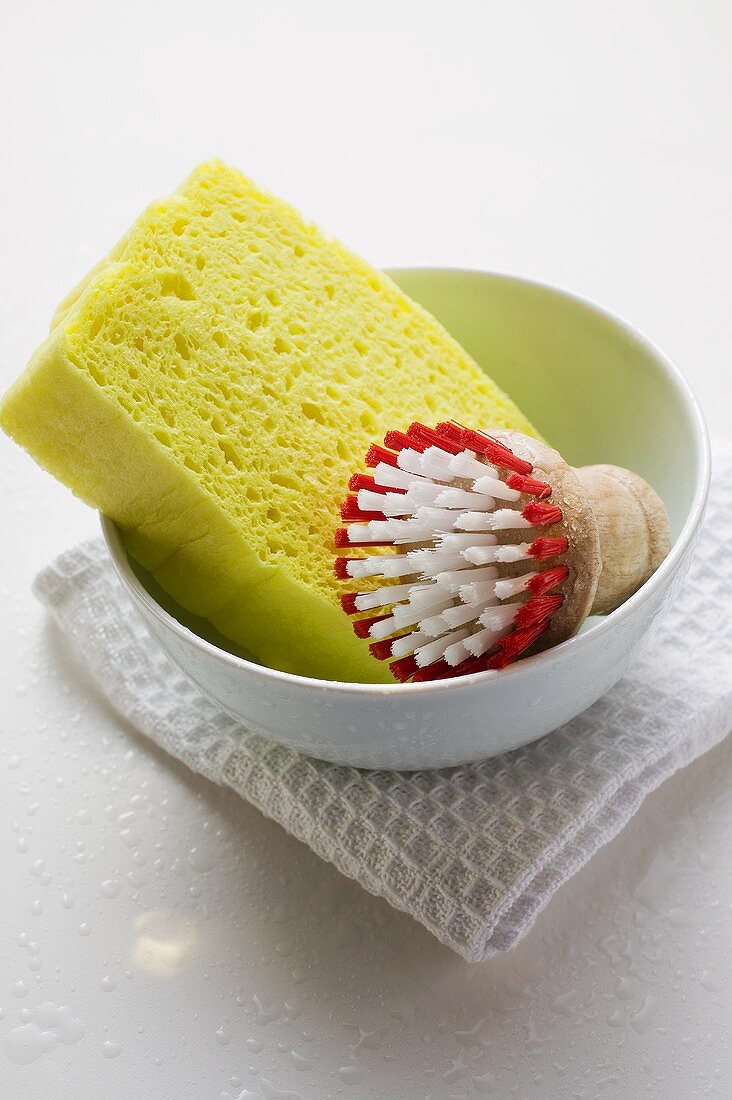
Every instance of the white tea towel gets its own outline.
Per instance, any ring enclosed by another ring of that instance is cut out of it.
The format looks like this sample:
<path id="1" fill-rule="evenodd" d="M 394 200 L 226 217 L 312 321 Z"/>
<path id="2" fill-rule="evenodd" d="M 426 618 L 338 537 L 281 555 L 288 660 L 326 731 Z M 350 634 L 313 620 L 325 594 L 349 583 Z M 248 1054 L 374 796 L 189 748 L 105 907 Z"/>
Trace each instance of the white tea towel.
<path id="1" fill-rule="evenodd" d="M 368 772 L 311 759 L 254 735 L 218 709 L 160 652 L 118 581 L 102 543 L 95 540 L 65 554 L 38 576 L 34 588 L 118 712 L 165 750 L 214 782 L 229 786 L 370 891 L 421 921 L 433 934 L 469 960 L 478 961 L 515 946 L 562 883 L 627 823 L 646 795 L 672 773 L 722 740 L 732 722 L 732 450 L 718 452 L 708 514 L 689 577 L 630 674 L 588 711 L 537 743 L 476 765 L 422 773 Z"/>

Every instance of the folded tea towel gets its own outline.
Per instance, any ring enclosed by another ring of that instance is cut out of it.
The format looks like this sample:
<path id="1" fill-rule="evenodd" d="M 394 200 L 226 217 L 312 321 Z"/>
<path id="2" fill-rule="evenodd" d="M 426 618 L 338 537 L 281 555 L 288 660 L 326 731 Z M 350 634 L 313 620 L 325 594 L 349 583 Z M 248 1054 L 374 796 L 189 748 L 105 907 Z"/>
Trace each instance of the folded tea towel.
<path id="1" fill-rule="evenodd" d="M 732 448 L 718 450 L 708 512 L 689 576 L 629 675 L 588 711 L 538 742 L 480 764 L 421 773 L 367 772 L 311 759 L 255 735 L 221 711 L 172 665 L 154 642 L 117 579 L 102 543 L 94 540 L 66 553 L 39 575 L 34 588 L 118 712 L 161 747 L 212 781 L 227 785 L 366 888 L 423 923 L 436 937 L 473 962 L 514 947 L 558 888 L 629 821 L 645 796 L 668 776 L 722 740 L 732 723 Z"/>

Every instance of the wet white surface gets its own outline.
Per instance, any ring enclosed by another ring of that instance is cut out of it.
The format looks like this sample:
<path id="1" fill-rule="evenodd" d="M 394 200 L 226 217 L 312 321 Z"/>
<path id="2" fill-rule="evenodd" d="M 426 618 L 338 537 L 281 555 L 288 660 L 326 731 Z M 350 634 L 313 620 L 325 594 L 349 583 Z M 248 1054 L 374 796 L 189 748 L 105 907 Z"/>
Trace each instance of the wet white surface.
<path id="1" fill-rule="evenodd" d="M 6 441 L 0 439 L 0 486 L 3 508 L 0 660 L 0 1095 L 22 1100 L 102 1096 L 107 1100 L 322 1100 L 351 1096 L 371 1100 L 496 1096 L 529 1100 L 729 1097 L 732 1091 L 730 1047 L 732 747 L 722 746 L 656 791 L 622 835 L 564 887 L 527 939 L 510 955 L 470 968 L 410 921 L 339 875 L 246 806 L 170 762 L 119 721 L 76 667 L 28 592 L 32 577 L 48 558 L 97 528 L 95 518 Z M 348 5 L 171 4 L 132 1 L 121 20 L 93 4 L 7 6 L 0 42 L 5 93 L 6 213 L 0 232 L 0 386 L 12 378 L 39 339 L 55 303 L 152 195 L 169 189 L 196 159 L 217 151 L 297 202 L 378 263 L 455 263 L 530 274 L 595 298 L 643 327 L 686 370 L 718 432 L 728 420 L 730 193 L 730 9 L 725 4 L 535 4 L 371 5 L 355 24 Z"/>

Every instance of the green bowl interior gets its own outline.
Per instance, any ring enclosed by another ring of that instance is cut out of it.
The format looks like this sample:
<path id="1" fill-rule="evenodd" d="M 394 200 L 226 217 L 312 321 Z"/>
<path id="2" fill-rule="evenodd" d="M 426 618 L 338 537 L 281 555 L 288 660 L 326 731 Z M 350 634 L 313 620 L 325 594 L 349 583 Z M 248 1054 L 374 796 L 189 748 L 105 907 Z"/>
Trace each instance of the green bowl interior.
<path id="1" fill-rule="evenodd" d="M 430 311 L 512 398 L 548 440 L 573 465 L 609 462 L 636 470 L 654 486 L 669 510 L 673 536 L 677 536 L 689 514 L 699 473 L 695 426 L 681 384 L 660 364 L 659 355 L 642 337 L 590 304 L 547 287 L 504 276 L 447 269 L 401 269 L 389 273 L 404 291 Z"/>

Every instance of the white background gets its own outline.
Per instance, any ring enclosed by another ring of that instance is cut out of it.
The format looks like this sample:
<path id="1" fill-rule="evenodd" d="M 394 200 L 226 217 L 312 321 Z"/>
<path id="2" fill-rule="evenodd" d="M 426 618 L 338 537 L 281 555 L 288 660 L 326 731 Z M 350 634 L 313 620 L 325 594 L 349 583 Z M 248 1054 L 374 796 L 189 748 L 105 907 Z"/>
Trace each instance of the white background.
<path id="1" fill-rule="evenodd" d="M 732 1095 L 730 960 L 732 753 L 724 745 L 658 790 L 623 834 L 562 890 L 526 941 L 508 956 L 471 968 L 382 901 L 370 898 L 250 809 L 170 763 L 117 720 L 76 667 L 28 593 L 31 577 L 51 556 L 96 530 L 96 518 L 2 439 L 2 563 L 0 636 L 0 1042 L 1 1099 L 327 1100 L 340 1095 L 371 1100 L 496 1096 L 531 1100 L 722 1097 Z M 218 154 L 295 203 L 378 265 L 463 265 L 527 275 L 586 295 L 637 324 L 686 372 L 717 435 L 729 432 L 732 226 L 732 5 L 692 0 L 392 3 L 264 3 L 175 0 L 45 3 L 0 1 L 0 102 L 0 384 L 19 373 L 62 295 L 105 252 L 149 200 L 172 189 L 197 161 Z M 25 1066 L 13 1031 L 46 1000 L 66 1005 L 84 1026 Z"/>

